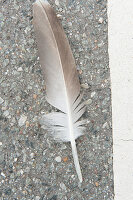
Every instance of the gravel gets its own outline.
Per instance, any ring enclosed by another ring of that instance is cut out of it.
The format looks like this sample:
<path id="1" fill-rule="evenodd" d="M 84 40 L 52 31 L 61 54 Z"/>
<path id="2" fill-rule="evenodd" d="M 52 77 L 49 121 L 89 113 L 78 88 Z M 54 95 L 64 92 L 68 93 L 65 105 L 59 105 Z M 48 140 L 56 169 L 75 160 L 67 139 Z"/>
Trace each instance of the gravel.
<path id="1" fill-rule="evenodd" d="M 108 59 L 107 28 L 107 4 L 106 0 L 53 0 L 49 1 L 56 11 L 61 21 L 70 43 L 75 58 L 80 80 L 82 85 L 81 89 L 84 94 L 84 98 L 87 107 L 83 118 L 87 118 L 86 130 L 86 134 L 77 140 L 77 146 L 80 164 L 83 176 L 83 184 L 79 183 L 75 170 L 72 155 L 71 148 L 69 143 L 64 144 L 53 141 L 48 132 L 42 129 L 38 122 L 38 118 L 44 113 L 52 112 L 53 107 L 46 102 L 45 95 L 45 80 L 43 78 L 38 56 L 34 30 L 32 23 L 32 8 L 33 0 L 21 1 L 23 0 L 2 0 L 0 3 L 0 16 L 1 20 L 0 27 L 0 200 L 62 200 L 113 200 L 113 181 L 112 158 L 112 139 L 111 116 L 111 105 L 110 76 Z"/>

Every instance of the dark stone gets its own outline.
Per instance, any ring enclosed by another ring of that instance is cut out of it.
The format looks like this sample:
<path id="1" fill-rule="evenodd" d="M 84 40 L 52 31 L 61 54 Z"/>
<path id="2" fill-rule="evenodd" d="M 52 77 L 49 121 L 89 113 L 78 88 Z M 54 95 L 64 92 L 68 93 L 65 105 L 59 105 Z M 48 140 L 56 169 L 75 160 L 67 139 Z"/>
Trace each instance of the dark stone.
<path id="1" fill-rule="evenodd" d="M 53 195 L 53 197 L 48 200 L 57 200 L 57 195 Z"/>
<path id="2" fill-rule="evenodd" d="M 5 133 L 8 133 L 10 129 L 8 128 L 10 127 L 5 127 L 4 130 Z"/>
<path id="3" fill-rule="evenodd" d="M 32 142 L 27 139 L 25 142 L 26 146 L 29 147 L 33 148 L 34 150 L 34 147 L 33 142 Z"/>
<path id="4" fill-rule="evenodd" d="M 3 0 L 3 3 L 7 2 L 7 0 Z"/>
<path id="5" fill-rule="evenodd" d="M 27 99 L 28 98 L 28 94 L 26 92 L 22 91 L 21 92 L 21 98 L 23 99 Z"/>
<path id="6" fill-rule="evenodd" d="M 11 195 L 12 190 L 10 189 L 12 188 L 7 188 L 5 191 L 5 195 L 9 195 L 7 196 Z"/>
<path id="7" fill-rule="evenodd" d="M 29 20 L 32 20 L 33 18 L 33 16 L 29 17 Z"/>
<path id="8" fill-rule="evenodd" d="M 9 167 L 8 171 L 10 172 L 8 173 L 13 173 L 13 167 L 10 163 Z"/>
<path id="9" fill-rule="evenodd" d="M 98 176 L 98 180 L 99 182 L 102 178 L 102 175 L 100 173 Z"/>
<path id="10" fill-rule="evenodd" d="M 1 114 L 0 116 L 0 120 L 4 121 L 5 123 L 7 120 L 7 118 L 2 116 Z"/>
<path id="11" fill-rule="evenodd" d="M 42 181 L 42 185 L 45 186 L 49 186 L 47 183 L 43 182 Z"/>

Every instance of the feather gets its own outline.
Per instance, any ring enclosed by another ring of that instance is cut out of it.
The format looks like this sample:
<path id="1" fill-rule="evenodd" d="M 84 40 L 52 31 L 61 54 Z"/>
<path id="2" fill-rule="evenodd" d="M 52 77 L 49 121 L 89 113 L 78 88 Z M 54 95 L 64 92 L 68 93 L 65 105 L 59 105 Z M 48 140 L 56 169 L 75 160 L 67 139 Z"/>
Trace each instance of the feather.
<path id="1" fill-rule="evenodd" d="M 80 182 L 82 182 L 82 176 L 77 153 L 76 144 L 75 140 L 83 134 L 84 127 L 81 125 L 85 124 L 85 120 L 78 121 L 85 111 L 85 107 L 84 103 L 80 103 L 83 96 L 80 93 L 80 85 L 78 77 L 74 59 L 67 39 L 63 29 L 53 9 L 46 0 L 37 0 L 33 6 L 33 22 L 36 34 L 37 41 L 40 61 L 42 69 L 46 83 L 46 98 L 49 103 L 53 106 L 59 110 L 59 112 L 55 112 L 44 115 L 40 120 L 41 125 L 45 128 L 49 130 L 54 138 L 59 141 L 70 142 L 71 144 L 73 157 L 76 170 Z"/>

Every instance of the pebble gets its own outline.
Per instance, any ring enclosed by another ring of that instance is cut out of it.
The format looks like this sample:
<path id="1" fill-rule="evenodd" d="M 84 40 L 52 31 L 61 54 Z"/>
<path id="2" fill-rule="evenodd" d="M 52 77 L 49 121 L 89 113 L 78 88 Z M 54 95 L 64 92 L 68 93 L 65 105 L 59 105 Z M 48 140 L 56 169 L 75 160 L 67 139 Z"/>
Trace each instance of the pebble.
<path id="1" fill-rule="evenodd" d="M 104 113 L 106 113 L 108 111 L 105 109 L 101 111 Z"/>
<path id="2" fill-rule="evenodd" d="M 8 108 L 4 106 L 1 108 L 3 111 L 7 109 Z"/>
<path id="3" fill-rule="evenodd" d="M 85 37 L 86 37 L 86 34 L 84 32 L 82 36 Z"/>
<path id="4" fill-rule="evenodd" d="M 36 99 L 37 97 L 37 95 L 35 94 L 33 94 L 33 98 Z"/>
<path id="5" fill-rule="evenodd" d="M 0 103 L 1 105 L 4 101 L 0 96 Z"/>
<path id="6" fill-rule="evenodd" d="M 55 3 L 58 7 L 59 5 L 59 0 L 55 0 Z"/>
<path id="7" fill-rule="evenodd" d="M 24 175 L 22 174 L 24 173 L 22 169 L 20 169 L 17 173 L 18 176 Z"/>
<path id="8" fill-rule="evenodd" d="M 24 152 L 23 157 L 23 162 L 27 162 L 26 161 L 27 156 Z"/>
<path id="9" fill-rule="evenodd" d="M 67 148 L 65 144 L 62 144 L 61 149 L 62 150 L 63 150 Z"/>
<path id="10" fill-rule="evenodd" d="M 5 179 L 6 175 L 2 172 L 1 171 L 1 177 L 2 175 Z"/>
<path id="11" fill-rule="evenodd" d="M 34 158 L 35 154 L 33 153 L 31 153 L 30 156 L 32 158 Z"/>
<path id="12" fill-rule="evenodd" d="M 35 116 L 34 115 L 33 122 L 36 122 L 38 118 L 39 117 Z"/>
<path id="13" fill-rule="evenodd" d="M 99 183 L 97 182 L 95 182 L 96 187 L 100 186 L 99 185 Z"/>
<path id="14" fill-rule="evenodd" d="M 71 27 L 72 27 L 72 22 L 68 22 L 68 26 Z"/>
<path id="15" fill-rule="evenodd" d="M 55 159 L 56 162 L 61 162 L 61 157 L 59 156 L 58 155 Z"/>
<path id="16" fill-rule="evenodd" d="M 62 160 L 65 162 L 69 161 L 68 160 L 68 157 L 64 157 Z"/>
<path id="17" fill-rule="evenodd" d="M 62 16 L 63 15 L 57 14 L 57 16 L 60 20 L 62 17 Z"/>
<path id="18" fill-rule="evenodd" d="M 30 124 L 29 121 L 26 121 L 26 127 L 29 127 Z"/>
<path id="19" fill-rule="evenodd" d="M 91 98 L 93 98 L 95 96 L 96 92 L 95 91 L 91 93 Z"/>
<path id="20" fill-rule="evenodd" d="M 105 128 L 109 129 L 109 126 L 107 122 L 105 122 L 102 127 L 104 129 Z"/>
<path id="21" fill-rule="evenodd" d="M 84 72 L 80 69 L 78 72 L 80 75 Z"/>
<path id="22" fill-rule="evenodd" d="M 23 71 L 22 67 L 20 67 L 16 70 L 19 72 L 22 72 Z"/>
<path id="23" fill-rule="evenodd" d="M 11 195 L 12 190 L 10 189 L 12 188 L 7 188 L 5 191 L 5 195 Z"/>
<path id="24" fill-rule="evenodd" d="M 27 119 L 27 116 L 23 115 L 22 115 L 19 120 L 18 123 L 18 124 L 20 127 L 24 125 Z"/>
<path id="25" fill-rule="evenodd" d="M 21 97 L 20 96 L 16 96 L 16 100 L 18 103 L 21 99 Z"/>
<path id="26" fill-rule="evenodd" d="M 26 185 L 27 185 L 31 183 L 31 179 L 28 177 L 27 176 L 25 183 L 26 181 Z"/>
<path id="27" fill-rule="evenodd" d="M 17 162 L 17 158 L 14 158 L 14 162 Z"/>
<path id="28" fill-rule="evenodd" d="M 66 187 L 64 183 L 62 182 L 61 181 L 60 186 L 62 190 L 66 190 Z"/>
<path id="29" fill-rule="evenodd" d="M 7 110 L 6 111 L 5 110 L 3 114 L 6 118 L 9 114 L 9 111 Z"/>
<path id="30" fill-rule="evenodd" d="M 14 125 L 16 121 L 15 117 L 13 117 L 11 121 L 12 124 Z"/>
<path id="31" fill-rule="evenodd" d="M 98 44 L 98 47 L 101 48 L 104 44 L 103 40 L 102 42 Z"/>
<path id="32" fill-rule="evenodd" d="M 81 83 L 81 87 L 85 89 L 88 89 L 89 87 L 87 83 L 83 83 L 82 85 Z"/>
<path id="33" fill-rule="evenodd" d="M 0 146 L 2 146 L 2 142 L 0 142 Z"/>
<path id="34" fill-rule="evenodd" d="M 92 99 L 89 99 L 85 101 L 85 105 L 90 105 L 92 103 Z"/>
<path id="35" fill-rule="evenodd" d="M 102 24 L 104 20 L 101 16 L 98 21 L 101 25 Z"/>
<path id="36" fill-rule="evenodd" d="M 36 196 L 35 200 L 40 200 L 40 197 L 38 196 Z"/>
<path id="37" fill-rule="evenodd" d="M 3 66 L 6 67 L 9 63 L 9 59 L 5 59 L 3 63 Z"/>

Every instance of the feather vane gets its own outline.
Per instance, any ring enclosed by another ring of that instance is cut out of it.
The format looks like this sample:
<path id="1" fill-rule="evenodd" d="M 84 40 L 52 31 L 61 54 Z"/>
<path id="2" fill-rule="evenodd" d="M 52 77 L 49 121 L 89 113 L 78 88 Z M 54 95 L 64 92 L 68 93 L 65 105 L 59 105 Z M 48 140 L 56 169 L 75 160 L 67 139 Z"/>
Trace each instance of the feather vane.
<path id="1" fill-rule="evenodd" d="M 80 93 L 80 85 L 77 73 L 75 62 L 67 39 L 63 29 L 53 9 L 46 0 L 37 0 L 33 6 L 33 19 L 36 35 L 41 66 L 43 71 L 46 84 L 46 98 L 49 103 L 56 108 L 60 110 L 60 112 L 55 112 L 44 115 L 40 120 L 40 122 L 43 126 L 45 128 L 49 129 L 54 138 L 54 139 L 65 142 L 71 142 L 72 150 L 74 161 L 75 166 L 79 180 L 82 182 L 82 176 L 78 158 L 75 140 L 83 134 L 84 127 L 82 126 L 87 121 L 83 120 L 78 121 L 82 115 L 85 111 L 85 107 L 84 103 L 81 103 L 82 96 Z"/>

